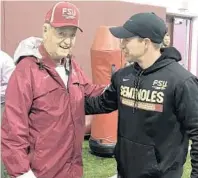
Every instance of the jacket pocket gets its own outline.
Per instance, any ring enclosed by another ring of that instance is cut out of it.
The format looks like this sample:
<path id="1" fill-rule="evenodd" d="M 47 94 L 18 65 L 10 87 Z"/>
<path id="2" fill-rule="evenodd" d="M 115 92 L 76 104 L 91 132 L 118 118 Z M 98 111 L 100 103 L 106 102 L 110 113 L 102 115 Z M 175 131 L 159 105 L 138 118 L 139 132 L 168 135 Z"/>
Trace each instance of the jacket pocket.
<path id="1" fill-rule="evenodd" d="M 31 166 L 33 171 L 39 172 L 43 170 L 44 168 L 45 163 L 45 159 L 42 158 L 44 157 L 40 154 L 43 154 L 43 150 L 41 149 L 40 148 L 41 144 L 43 144 L 43 138 L 44 137 L 40 136 L 35 140 L 34 151 L 33 149 L 33 154 L 31 162 Z"/>
<path id="2" fill-rule="evenodd" d="M 127 178 L 139 178 L 160 177 L 160 172 L 158 163 L 156 158 L 155 149 L 154 147 L 150 145 L 146 145 L 134 142 L 127 139 L 123 137 L 119 137 L 119 140 L 115 150 L 116 154 L 115 155 L 117 161 L 118 167 L 118 171 L 122 177 Z"/>

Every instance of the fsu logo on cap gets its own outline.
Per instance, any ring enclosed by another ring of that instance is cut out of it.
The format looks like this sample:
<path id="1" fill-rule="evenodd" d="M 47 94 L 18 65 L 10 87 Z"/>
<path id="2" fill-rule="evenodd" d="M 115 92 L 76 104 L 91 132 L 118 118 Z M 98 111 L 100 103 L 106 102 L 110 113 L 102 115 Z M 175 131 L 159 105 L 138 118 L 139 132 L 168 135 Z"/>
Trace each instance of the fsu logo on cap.
<path id="1" fill-rule="evenodd" d="M 70 8 L 63 8 L 62 11 L 63 18 L 64 17 L 67 19 L 75 19 L 76 17 L 76 11 L 74 9 Z"/>

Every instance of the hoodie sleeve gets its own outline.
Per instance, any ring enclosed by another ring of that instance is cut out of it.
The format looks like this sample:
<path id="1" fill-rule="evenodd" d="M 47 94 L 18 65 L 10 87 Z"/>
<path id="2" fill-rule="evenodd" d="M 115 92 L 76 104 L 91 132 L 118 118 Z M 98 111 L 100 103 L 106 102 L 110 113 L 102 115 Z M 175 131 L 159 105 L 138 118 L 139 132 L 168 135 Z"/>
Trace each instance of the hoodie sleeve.
<path id="1" fill-rule="evenodd" d="M 192 141 L 191 152 L 191 163 L 192 167 L 191 178 L 197 178 L 198 176 L 198 80 L 196 77 L 192 77 L 188 79 L 182 84 L 182 86 L 177 86 L 176 97 L 177 95 L 176 101 L 176 105 L 178 116 L 179 119 L 186 131 L 189 137 Z"/>
<path id="2" fill-rule="evenodd" d="M 94 114 L 110 113 L 111 112 L 117 110 L 117 91 L 116 76 L 117 72 L 114 74 L 113 75 L 111 81 L 111 83 L 104 91 L 100 96 L 94 97 L 86 97 L 85 102 L 85 111 L 87 115 Z"/>
<path id="3" fill-rule="evenodd" d="M 9 81 L 8 86 L 6 92 L 6 98 L 5 107 L 1 129 L 1 140 L 2 156 L 3 162 L 9 175 L 14 178 L 18 176 L 22 178 L 35 178 L 34 174 L 30 169 L 30 165 L 28 156 L 29 140 L 29 118 L 28 114 L 30 110 L 32 104 L 33 98 L 30 76 L 31 76 L 30 66 L 25 62 L 28 60 L 23 60 L 18 64 Z"/>

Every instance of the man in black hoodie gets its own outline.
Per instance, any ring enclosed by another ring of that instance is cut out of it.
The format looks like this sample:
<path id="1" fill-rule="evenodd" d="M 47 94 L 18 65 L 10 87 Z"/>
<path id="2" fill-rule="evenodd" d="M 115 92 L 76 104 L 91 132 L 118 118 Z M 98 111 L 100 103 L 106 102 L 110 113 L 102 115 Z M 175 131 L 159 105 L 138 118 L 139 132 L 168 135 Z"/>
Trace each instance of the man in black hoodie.
<path id="1" fill-rule="evenodd" d="M 181 60 L 181 54 L 173 47 L 160 50 L 161 44 L 166 33 L 166 26 L 163 20 L 153 13 L 141 13 L 133 16 L 122 26 L 110 28 L 111 33 L 116 37 L 122 39 L 121 47 L 128 62 L 134 62 L 134 64 L 118 71 L 112 76 L 111 83 L 107 90 L 101 96 L 93 98 L 87 98 L 86 103 L 86 110 L 87 114 L 98 114 L 111 112 L 118 109 L 119 116 L 118 125 L 118 138 L 115 150 L 115 155 L 119 177 L 124 178 L 182 178 L 183 166 L 186 160 L 189 139 L 192 140 L 191 157 L 192 169 L 191 178 L 198 178 L 198 79 L 185 69 L 177 62 Z"/>

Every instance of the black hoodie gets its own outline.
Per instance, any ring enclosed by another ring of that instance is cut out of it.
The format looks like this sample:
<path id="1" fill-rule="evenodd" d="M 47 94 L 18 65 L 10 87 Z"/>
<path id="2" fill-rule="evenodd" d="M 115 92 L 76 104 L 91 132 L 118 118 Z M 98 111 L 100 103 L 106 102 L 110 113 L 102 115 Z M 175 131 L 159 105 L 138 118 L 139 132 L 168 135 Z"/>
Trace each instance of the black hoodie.
<path id="1" fill-rule="evenodd" d="M 198 79 L 194 76 L 178 63 L 181 59 L 181 55 L 174 47 L 163 49 L 161 57 L 150 67 L 145 70 L 141 69 L 137 63 L 117 71 L 112 77 L 111 84 L 105 92 L 99 97 L 86 99 L 86 114 L 95 114 L 112 112 L 117 109 L 119 114 L 118 127 L 118 138 L 115 150 L 115 155 L 118 167 L 119 174 L 124 178 L 159 178 L 171 171 L 181 169 L 186 160 L 188 149 L 188 145 L 189 137 L 192 141 L 192 148 L 191 152 L 192 164 L 192 169 L 191 178 L 198 178 Z"/>

